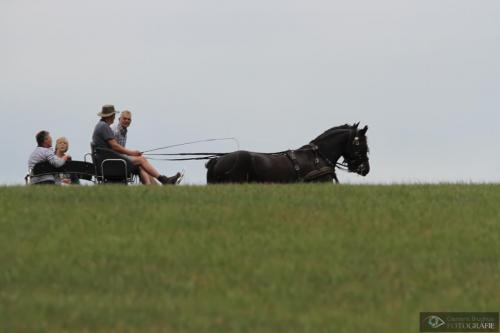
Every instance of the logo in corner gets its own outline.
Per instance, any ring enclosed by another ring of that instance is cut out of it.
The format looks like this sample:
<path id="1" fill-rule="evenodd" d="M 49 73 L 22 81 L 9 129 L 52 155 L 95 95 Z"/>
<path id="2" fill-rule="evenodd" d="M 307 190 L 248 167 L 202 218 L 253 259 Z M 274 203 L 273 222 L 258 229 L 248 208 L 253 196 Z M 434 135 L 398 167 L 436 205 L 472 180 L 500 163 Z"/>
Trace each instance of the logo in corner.
<path id="1" fill-rule="evenodd" d="M 444 320 L 440 317 L 435 315 L 432 315 L 425 318 L 424 321 L 430 328 L 435 329 L 440 327 L 446 324 Z"/>

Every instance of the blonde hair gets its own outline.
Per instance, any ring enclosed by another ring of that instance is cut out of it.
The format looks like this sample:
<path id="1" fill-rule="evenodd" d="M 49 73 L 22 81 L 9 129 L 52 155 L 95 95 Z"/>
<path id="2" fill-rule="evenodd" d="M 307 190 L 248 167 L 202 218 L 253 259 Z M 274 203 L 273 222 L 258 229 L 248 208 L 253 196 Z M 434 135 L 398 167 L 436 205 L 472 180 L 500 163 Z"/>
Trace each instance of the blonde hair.
<path id="1" fill-rule="evenodd" d="M 61 143 L 66 143 L 66 151 L 63 152 L 66 153 L 69 148 L 69 143 L 66 137 L 61 137 L 56 140 L 55 150 L 57 153 L 58 147 L 58 145 Z"/>

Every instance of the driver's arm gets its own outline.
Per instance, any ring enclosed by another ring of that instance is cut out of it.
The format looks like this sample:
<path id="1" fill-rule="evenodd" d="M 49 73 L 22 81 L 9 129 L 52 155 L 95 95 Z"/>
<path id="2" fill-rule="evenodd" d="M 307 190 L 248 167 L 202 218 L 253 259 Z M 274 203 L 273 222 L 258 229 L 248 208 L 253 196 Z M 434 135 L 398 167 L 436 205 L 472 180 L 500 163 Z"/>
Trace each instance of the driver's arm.
<path id="1" fill-rule="evenodd" d="M 108 145 L 112 148 L 111 149 L 119 153 L 131 156 L 137 156 L 141 154 L 137 151 L 130 150 L 122 146 L 118 143 L 116 139 L 115 140 L 114 138 L 107 141 Z"/>

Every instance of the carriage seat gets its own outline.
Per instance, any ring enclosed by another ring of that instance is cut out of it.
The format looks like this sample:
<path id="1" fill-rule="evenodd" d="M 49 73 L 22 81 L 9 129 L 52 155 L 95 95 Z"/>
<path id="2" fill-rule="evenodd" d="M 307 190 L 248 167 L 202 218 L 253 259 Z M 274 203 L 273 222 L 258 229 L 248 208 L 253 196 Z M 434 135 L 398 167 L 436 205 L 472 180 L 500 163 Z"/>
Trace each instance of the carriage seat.
<path id="1" fill-rule="evenodd" d="M 92 160 L 95 170 L 96 180 L 100 183 L 130 183 L 134 181 L 134 176 L 139 173 L 138 167 L 132 164 L 128 159 L 124 159 L 124 156 L 110 149 L 98 147 L 91 143 L 91 154 Z"/>

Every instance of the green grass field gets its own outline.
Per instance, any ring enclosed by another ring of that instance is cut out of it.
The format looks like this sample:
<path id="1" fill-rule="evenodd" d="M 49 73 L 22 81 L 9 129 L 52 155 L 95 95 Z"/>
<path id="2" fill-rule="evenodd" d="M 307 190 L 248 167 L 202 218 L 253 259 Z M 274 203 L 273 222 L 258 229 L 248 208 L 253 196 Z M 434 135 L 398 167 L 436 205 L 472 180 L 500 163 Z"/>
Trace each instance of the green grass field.
<path id="1" fill-rule="evenodd" d="M 289 186 L 253 185 L 249 186 L 147 187 L 102 186 L 98 187 L 0 187 L 0 332 L 312 332 L 418 332 L 420 311 L 500 311 L 500 185 L 417 185 L 399 186 L 297 185 Z"/>

